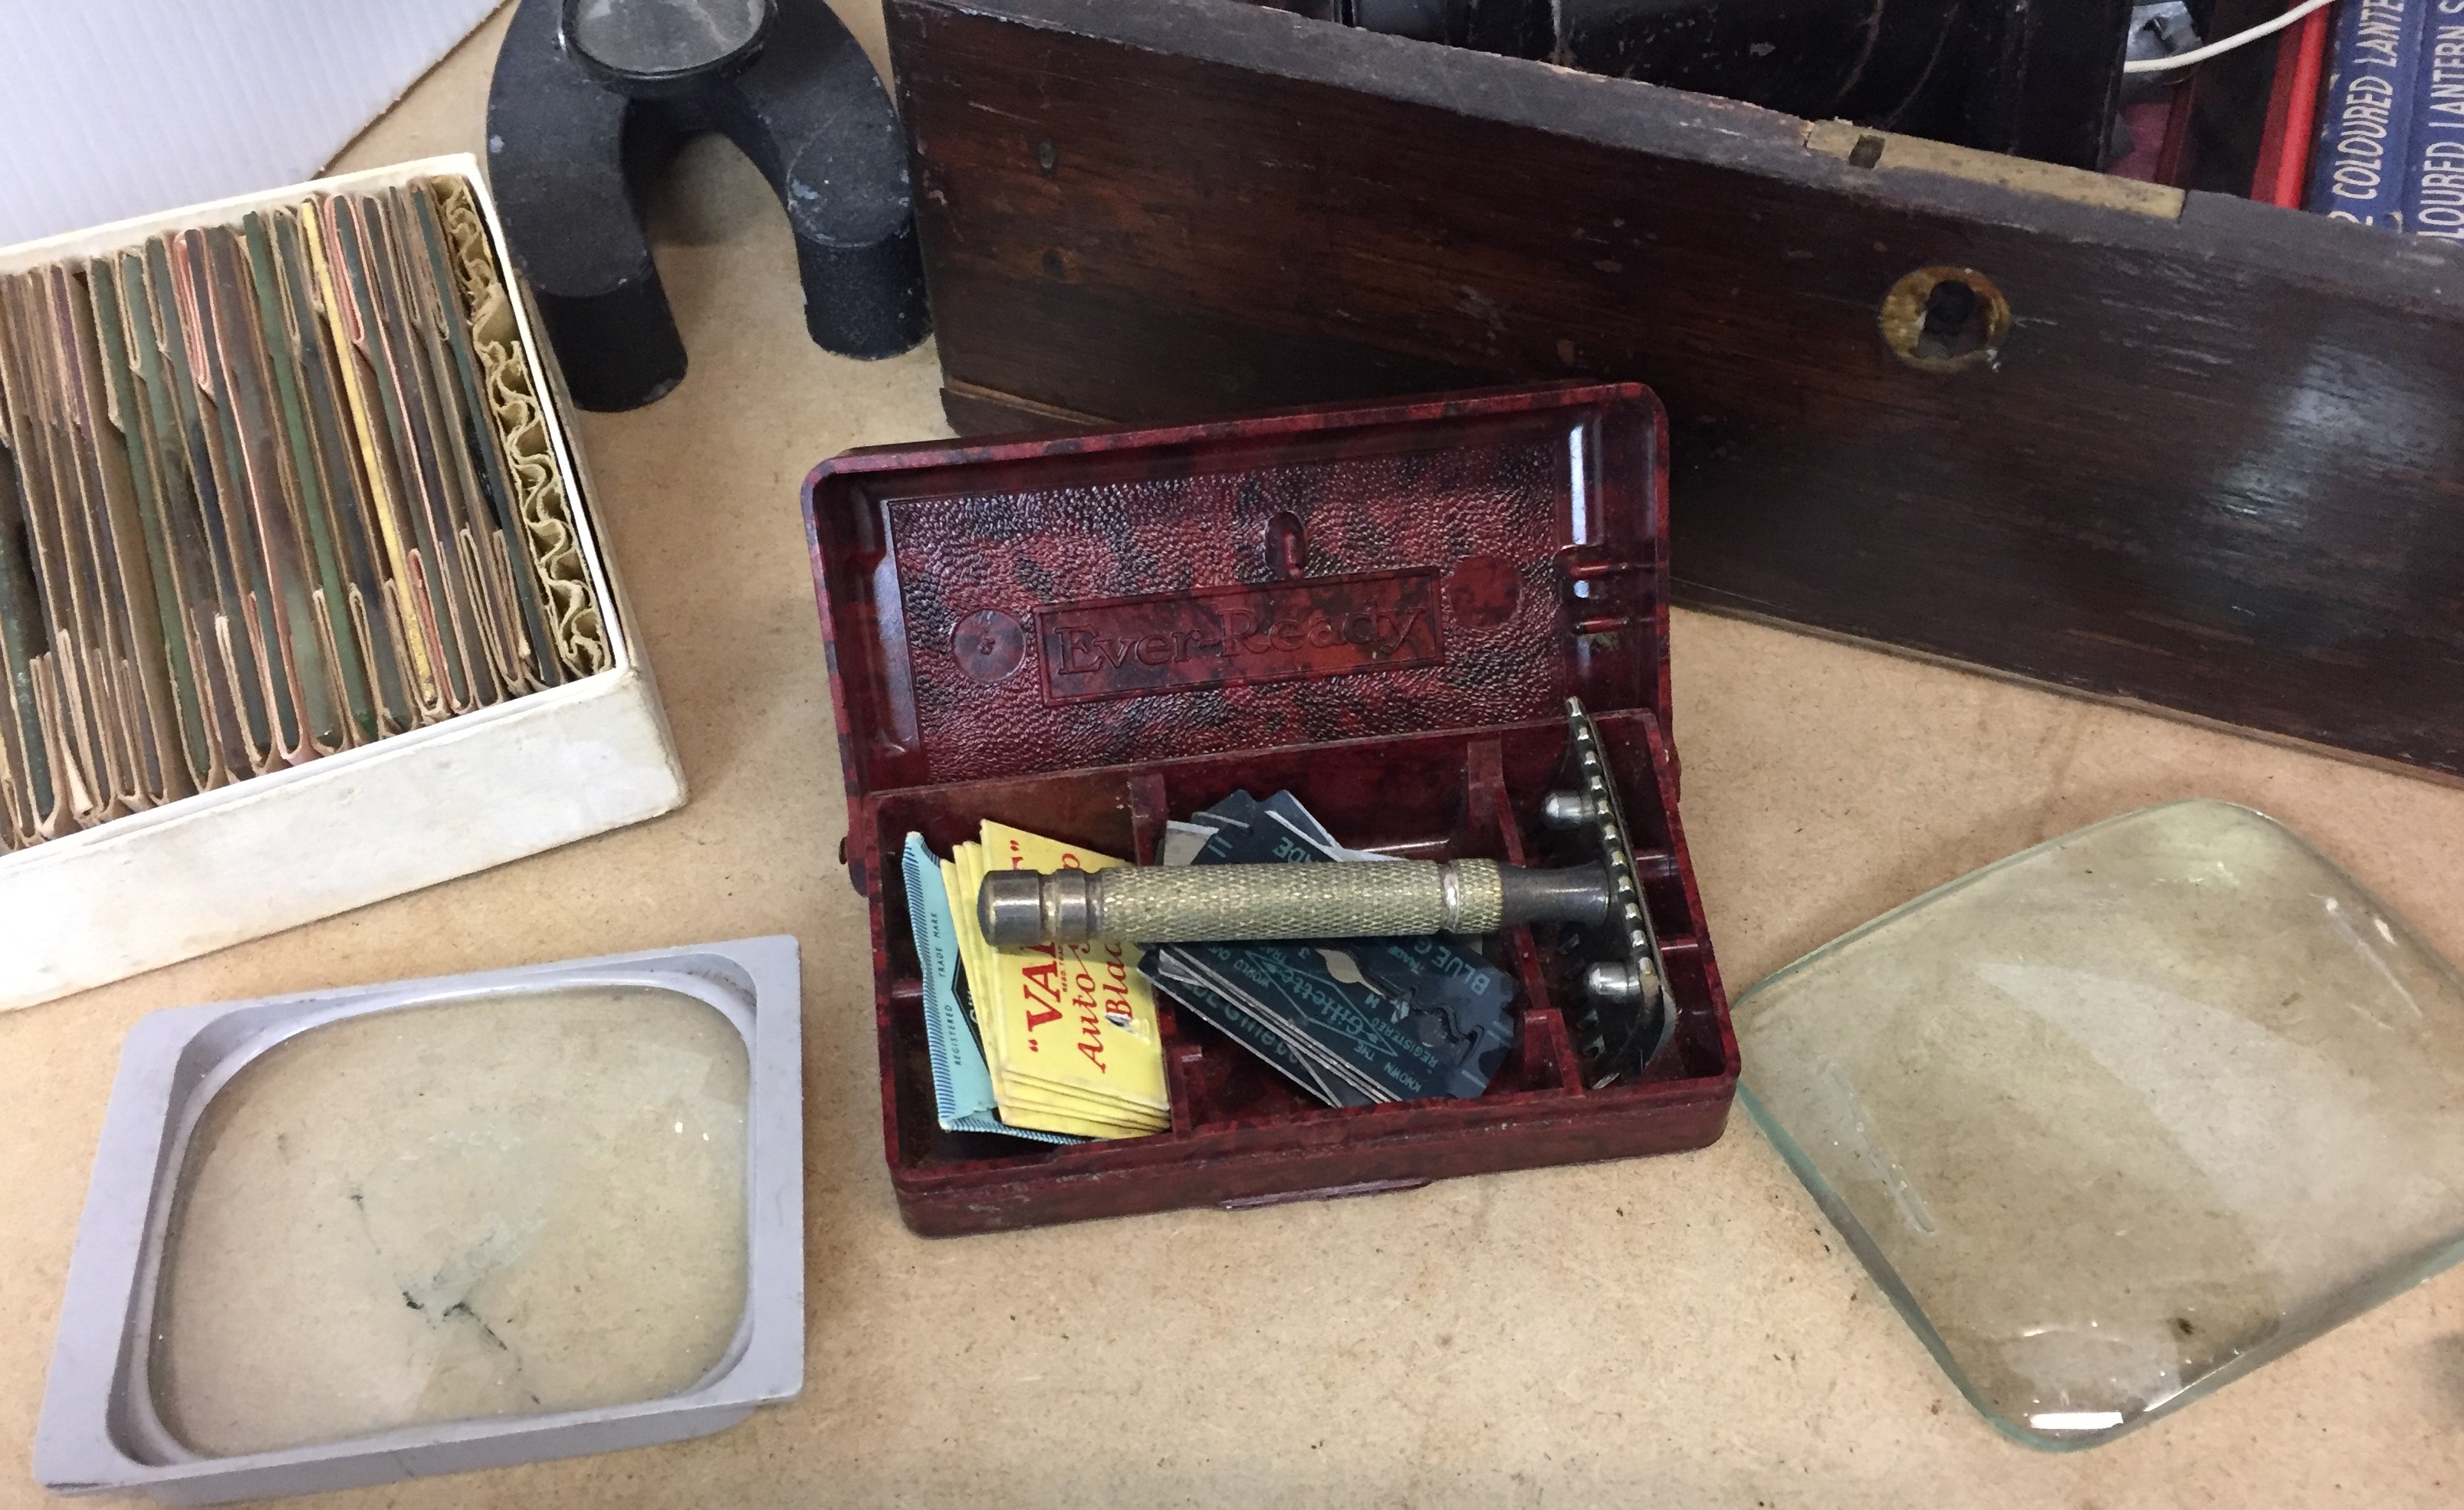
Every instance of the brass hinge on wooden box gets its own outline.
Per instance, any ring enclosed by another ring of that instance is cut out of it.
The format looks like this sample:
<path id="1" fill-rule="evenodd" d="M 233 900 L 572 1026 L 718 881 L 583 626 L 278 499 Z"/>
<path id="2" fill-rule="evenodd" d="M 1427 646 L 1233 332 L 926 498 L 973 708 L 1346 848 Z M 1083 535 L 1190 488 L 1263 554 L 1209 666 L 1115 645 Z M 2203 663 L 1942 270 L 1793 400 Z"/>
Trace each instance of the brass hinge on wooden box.
<path id="1" fill-rule="evenodd" d="M 1804 141 L 1809 149 L 1840 159 L 1856 166 L 1879 170 L 1925 172 L 2050 195 L 2079 204 L 2125 210 L 2162 219 L 2179 219 L 2187 200 L 2184 189 L 1861 127 L 1844 120 L 1810 122 Z"/>

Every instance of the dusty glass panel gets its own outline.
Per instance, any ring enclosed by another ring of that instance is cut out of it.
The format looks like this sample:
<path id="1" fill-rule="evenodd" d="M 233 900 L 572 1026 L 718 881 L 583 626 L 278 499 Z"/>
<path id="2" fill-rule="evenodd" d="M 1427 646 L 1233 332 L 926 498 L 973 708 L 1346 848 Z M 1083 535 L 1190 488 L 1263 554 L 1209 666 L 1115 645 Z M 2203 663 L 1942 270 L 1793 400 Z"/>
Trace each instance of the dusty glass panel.
<path id="1" fill-rule="evenodd" d="M 164 1264 L 152 1357 L 153 1403 L 169 1432 L 194 1452 L 216 1456 L 321 1442 L 420 1423 L 550 1412 L 662 1398 L 691 1387 L 726 1356 L 745 1308 L 747 1051 L 737 1028 L 710 1005 L 674 991 L 626 987 L 534 991 L 348 1018 L 303 1033 L 248 1065 L 209 1105 L 188 1155 Z"/>
<path id="2" fill-rule="evenodd" d="M 2055 841 L 1953 883 L 1822 949 L 1759 985 L 1735 1006 L 1749 1106 L 1969 1397 L 2013 1433 L 2042 1447 L 2087 1446 L 2227 1381 L 2456 1259 L 2464 1234 L 2464 980 L 2350 877 L 2284 827 L 2246 809 L 2202 800 L 2142 810 Z"/>

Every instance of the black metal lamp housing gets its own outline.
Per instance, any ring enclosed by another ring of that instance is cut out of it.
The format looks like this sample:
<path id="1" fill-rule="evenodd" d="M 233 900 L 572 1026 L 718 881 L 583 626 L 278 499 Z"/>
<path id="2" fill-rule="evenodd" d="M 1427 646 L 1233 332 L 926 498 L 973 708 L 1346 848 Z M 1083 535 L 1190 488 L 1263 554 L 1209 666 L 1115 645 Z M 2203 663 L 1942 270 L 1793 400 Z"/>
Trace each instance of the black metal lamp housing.
<path id="1" fill-rule="evenodd" d="M 718 131 L 741 148 L 778 193 L 797 244 L 808 335 L 827 351 L 868 359 L 898 354 L 921 341 L 928 323 L 904 132 L 873 65 L 824 0 L 521 0 L 500 52 L 489 104 L 489 172 L 511 251 L 532 287 L 575 403 L 594 410 L 629 409 L 661 397 L 685 376 L 686 359 L 637 211 L 636 194 L 692 134 Z"/>

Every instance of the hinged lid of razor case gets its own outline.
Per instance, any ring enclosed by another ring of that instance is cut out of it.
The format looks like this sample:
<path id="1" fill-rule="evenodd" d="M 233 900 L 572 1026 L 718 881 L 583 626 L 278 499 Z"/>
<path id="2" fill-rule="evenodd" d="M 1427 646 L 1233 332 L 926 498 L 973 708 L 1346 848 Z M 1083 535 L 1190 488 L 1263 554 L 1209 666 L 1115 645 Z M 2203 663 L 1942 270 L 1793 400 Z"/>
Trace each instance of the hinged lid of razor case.
<path id="1" fill-rule="evenodd" d="M 1665 415 L 1647 388 L 1627 385 L 1570 385 L 1139 431 L 1113 431 L 995 445 L 881 449 L 834 457 L 808 478 L 806 508 L 848 794 L 1186 755 L 1555 718 L 1571 693 L 1597 711 L 1645 707 L 1669 719 Z"/>

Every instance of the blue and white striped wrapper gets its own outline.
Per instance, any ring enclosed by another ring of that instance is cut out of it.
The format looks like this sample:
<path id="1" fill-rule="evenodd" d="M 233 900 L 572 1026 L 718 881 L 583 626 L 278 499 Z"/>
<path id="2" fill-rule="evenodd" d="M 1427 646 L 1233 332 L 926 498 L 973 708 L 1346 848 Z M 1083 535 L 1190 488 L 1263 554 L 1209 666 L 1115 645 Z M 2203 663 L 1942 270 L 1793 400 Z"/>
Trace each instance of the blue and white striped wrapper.
<path id="1" fill-rule="evenodd" d="M 2464 0 L 2431 0 L 2427 8 L 2425 34 L 2408 143 L 2408 171 L 2402 205 L 2402 226 L 2408 232 L 2464 241 Z"/>
<path id="2" fill-rule="evenodd" d="M 2442 0 L 2342 0 L 2337 17 L 2330 75 L 2322 102 L 2320 135 L 2306 208 L 2360 223 L 2402 229 L 2409 152 L 2430 9 Z"/>

